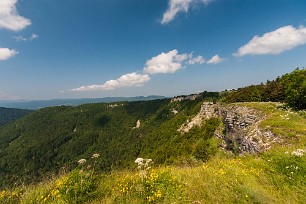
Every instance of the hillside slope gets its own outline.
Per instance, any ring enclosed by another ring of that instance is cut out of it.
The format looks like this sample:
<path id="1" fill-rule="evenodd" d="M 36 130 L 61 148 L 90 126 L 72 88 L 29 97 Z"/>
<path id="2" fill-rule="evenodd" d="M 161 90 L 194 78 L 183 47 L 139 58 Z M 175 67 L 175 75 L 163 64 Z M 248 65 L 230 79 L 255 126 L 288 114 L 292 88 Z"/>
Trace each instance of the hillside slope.
<path id="1" fill-rule="evenodd" d="M 206 125 L 195 129 L 186 135 L 182 135 L 177 130 L 184 121 L 197 114 L 203 101 L 207 96 L 211 97 L 210 93 L 199 94 L 195 99 L 189 99 L 174 101 L 167 99 L 151 101 L 129 102 L 106 104 L 92 104 L 70 107 L 65 106 L 42 109 L 0 129 L 0 173 L 1 179 L 0 186 L 9 185 L 16 181 L 29 182 L 56 173 L 64 167 L 68 169 L 75 168 L 77 160 L 97 152 L 103 155 L 97 169 L 105 171 L 130 167 L 134 158 L 143 155 L 155 158 L 156 163 L 172 163 L 180 158 L 192 158 L 197 141 L 204 138 L 208 139 L 213 137 L 214 131 L 220 122 L 217 118 L 206 121 Z"/>
<path id="2" fill-rule="evenodd" d="M 32 112 L 31 110 L 21 109 L 6 108 L 0 107 L 0 127 L 10 122 L 14 121 L 23 117 Z"/>

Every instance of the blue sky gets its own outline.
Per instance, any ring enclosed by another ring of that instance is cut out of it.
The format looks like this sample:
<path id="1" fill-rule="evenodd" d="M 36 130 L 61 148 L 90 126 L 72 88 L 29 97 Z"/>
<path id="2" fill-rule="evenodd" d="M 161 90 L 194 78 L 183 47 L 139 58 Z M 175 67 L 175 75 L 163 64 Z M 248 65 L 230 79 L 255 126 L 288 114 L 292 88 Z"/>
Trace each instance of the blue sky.
<path id="1" fill-rule="evenodd" d="M 160 95 L 171 96 L 195 93 L 202 91 L 217 91 L 241 87 L 262 82 L 290 72 L 297 67 L 306 67 L 306 0 L 85 0 L 0 0 L 0 100 L 72 98 L 119 96 Z"/>

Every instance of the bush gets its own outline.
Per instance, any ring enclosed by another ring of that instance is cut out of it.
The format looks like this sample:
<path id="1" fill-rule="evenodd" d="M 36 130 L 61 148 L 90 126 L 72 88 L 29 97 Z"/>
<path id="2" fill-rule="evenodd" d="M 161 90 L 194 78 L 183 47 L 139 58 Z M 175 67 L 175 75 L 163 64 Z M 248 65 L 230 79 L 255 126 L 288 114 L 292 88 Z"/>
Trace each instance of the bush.
<path id="1" fill-rule="evenodd" d="M 208 159 L 216 154 L 218 147 L 218 143 L 217 138 L 213 138 L 206 140 L 202 139 L 198 140 L 195 146 L 194 154 L 195 158 L 203 161 L 207 161 Z"/>

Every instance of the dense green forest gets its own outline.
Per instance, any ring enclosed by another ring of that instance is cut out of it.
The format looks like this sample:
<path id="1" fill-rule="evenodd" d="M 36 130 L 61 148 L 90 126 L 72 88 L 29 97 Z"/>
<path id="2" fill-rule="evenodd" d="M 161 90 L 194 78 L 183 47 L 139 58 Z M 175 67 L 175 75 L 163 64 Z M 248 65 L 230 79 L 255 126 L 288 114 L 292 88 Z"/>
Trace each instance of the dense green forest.
<path id="1" fill-rule="evenodd" d="M 231 103 L 236 102 L 266 102 L 270 101 L 277 102 L 283 102 L 287 103 L 291 107 L 298 109 L 306 109 L 306 69 L 300 69 L 296 68 L 292 73 L 286 74 L 271 81 L 268 80 L 265 84 L 253 85 L 233 91 L 225 92 L 223 100 L 225 102 Z"/>
<path id="2" fill-rule="evenodd" d="M 14 121 L 23 117 L 32 112 L 31 110 L 21 109 L 6 108 L 0 107 L 0 127 L 10 122 Z"/>
<path id="3" fill-rule="evenodd" d="M 133 165 L 134 158 L 141 156 L 154 158 L 157 164 L 178 162 L 194 157 L 205 160 L 209 157 L 199 156 L 198 151 L 201 145 L 205 148 L 208 143 L 216 143 L 213 133 L 220 121 L 216 119 L 209 120 L 200 128 L 196 128 L 183 135 L 176 130 L 187 120 L 197 114 L 204 99 L 210 100 L 219 94 L 204 92 L 194 100 L 186 100 L 171 102 L 171 99 L 165 99 L 149 101 L 89 104 L 75 107 L 64 106 L 45 108 L 37 111 L 23 118 L 0 129 L 0 175 L 1 179 L 0 186 L 12 184 L 14 182 L 24 182 L 58 173 L 62 168 L 71 169 L 77 165 L 76 161 L 81 158 L 85 158 L 98 151 L 102 156 L 97 169 L 103 171 L 108 171 L 120 168 L 127 168 Z M 141 127 L 135 128 L 138 119 Z"/>

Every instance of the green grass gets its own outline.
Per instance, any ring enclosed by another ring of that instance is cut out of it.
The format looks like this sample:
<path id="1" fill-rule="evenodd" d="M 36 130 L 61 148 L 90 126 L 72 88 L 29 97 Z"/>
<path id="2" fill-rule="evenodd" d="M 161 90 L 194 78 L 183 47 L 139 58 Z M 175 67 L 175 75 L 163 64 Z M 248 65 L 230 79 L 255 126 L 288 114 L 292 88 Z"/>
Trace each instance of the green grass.
<path id="1" fill-rule="evenodd" d="M 297 147 L 301 145 L 306 146 L 306 115 L 305 111 L 294 111 L 288 108 L 281 103 L 265 102 L 260 103 L 236 103 L 236 105 L 249 107 L 260 111 L 261 115 L 264 116 L 264 120 L 260 124 L 260 128 L 271 130 L 275 134 L 284 140 L 283 146 L 284 145 Z"/>
<path id="2" fill-rule="evenodd" d="M 88 196 L 84 196 L 84 191 L 74 191 L 81 193 L 75 197 L 82 196 L 87 199 L 78 202 L 77 199 L 65 200 L 65 196 L 71 189 L 75 188 L 71 182 L 67 185 L 66 179 L 74 173 L 64 175 L 54 180 L 44 182 L 38 185 L 11 191 L 10 194 L 18 191 L 22 193 L 13 200 L 0 196 L 0 202 L 5 203 L 12 200 L 12 203 L 119 203 L 306 203 L 306 155 L 302 156 L 295 156 L 290 152 L 286 153 L 285 149 L 276 149 L 278 150 L 269 151 L 260 155 L 234 156 L 230 154 L 222 153 L 207 162 L 195 167 L 153 167 L 152 171 L 148 172 L 146 179 L 143 180 L 136 169 L 133 171 L 123 171 L 113 172 L 109 174 L 95 174 L 99 182 L 95 183 L 96 187 L 93 194 L 89 191 Z M 60 193 L 54 193 L 59 185 L 68 186 L 68 188 Z"/>

